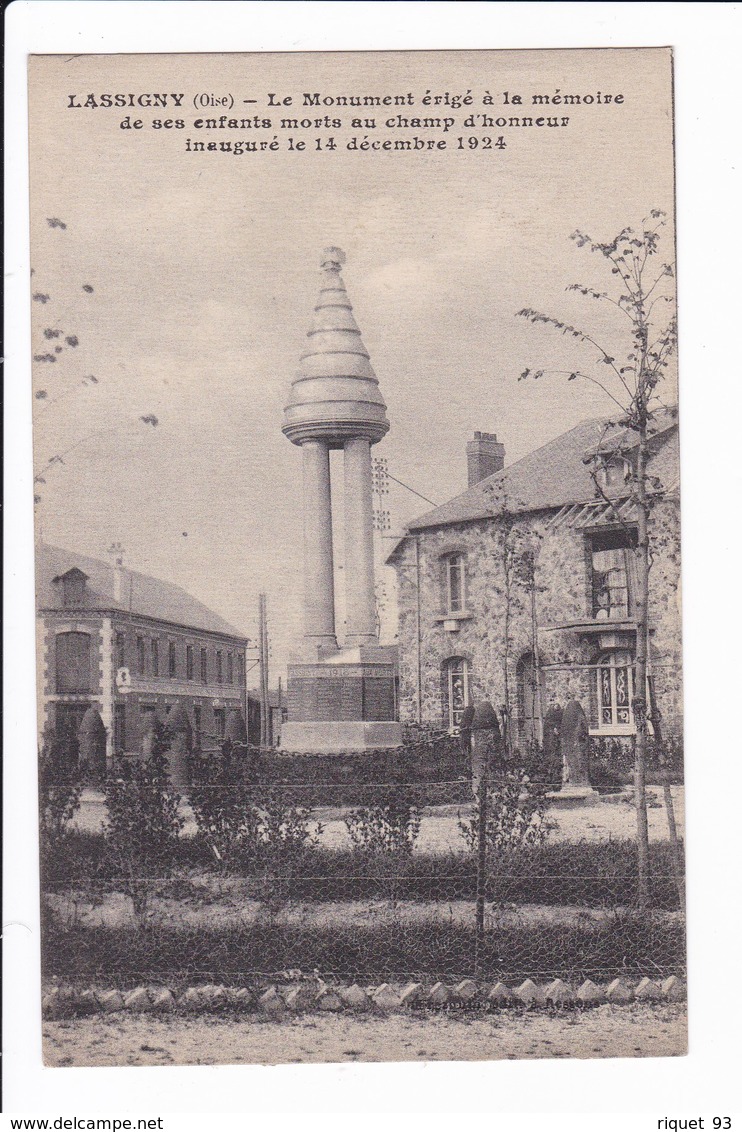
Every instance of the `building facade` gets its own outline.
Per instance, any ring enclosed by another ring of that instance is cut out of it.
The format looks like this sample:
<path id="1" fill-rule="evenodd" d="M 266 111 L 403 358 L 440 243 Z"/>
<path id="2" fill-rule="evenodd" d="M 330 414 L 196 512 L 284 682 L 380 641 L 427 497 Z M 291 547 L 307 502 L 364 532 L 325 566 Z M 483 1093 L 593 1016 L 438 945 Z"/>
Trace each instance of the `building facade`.
<path id="1" fill-rule="evenodd" d="M 467 451 L 469 487 L 464 493 L 413 522 L 388 559 L 398 577 L 401 718 L 456 730 L 465 706 L 488 699 L 497 708 L 507 705 L 515 745 L 542 739 L 544 717 L 548 709 L 576 698 L 584 707 L 592 735 L 630 738 L 635 732 L 633 710 L 636 639 L 636 515 L 627 484 L 633 458 L 631 435 L 590 420 L 506 468 L 503 448 L 491 434 L 476 434 Z M 650 528 L 649 665 L 666 734 L 678 734 L 682 727 L 679 510 L 677 425 L 675 413 L 667 411 L 653 435 L 649 467 L 653 494 Z M 601 455 L 597 484 L 592 477 L 589 462 L 599 444 Z"/>
<path id="2" fill-rule="evenodd" d="M 208 748 L 224 737 L 229 711 L 237 709 L 246 717 L 246 638 L 212 611 L 174 584 L 125 569 L 118 553 L 110 564 L 42 544 L 37 550 L 37 642 L 39 734 L 50 733 L 63 740 L 75 739 L 85 711 L 92 706 L 98 710 L 107 732 L 107 756 L 138 753 L 154 713 L 163 721 L 174 707 L 183 706 L 193 729 L 195 743 Z"/>

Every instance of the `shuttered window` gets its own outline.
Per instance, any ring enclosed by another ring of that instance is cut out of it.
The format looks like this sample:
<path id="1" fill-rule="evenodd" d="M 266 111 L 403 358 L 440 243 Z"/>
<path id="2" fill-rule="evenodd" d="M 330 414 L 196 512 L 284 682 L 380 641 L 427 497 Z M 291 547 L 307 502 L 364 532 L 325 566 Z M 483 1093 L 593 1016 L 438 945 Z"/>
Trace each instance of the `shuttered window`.
<path id="1" fill-rule="evenodd" d="M 91 639 L 89 634 L 81 632 L 67 632 L 56 636 L 56 685 L 58 694 L 87 693 L 91 691 Z"/>

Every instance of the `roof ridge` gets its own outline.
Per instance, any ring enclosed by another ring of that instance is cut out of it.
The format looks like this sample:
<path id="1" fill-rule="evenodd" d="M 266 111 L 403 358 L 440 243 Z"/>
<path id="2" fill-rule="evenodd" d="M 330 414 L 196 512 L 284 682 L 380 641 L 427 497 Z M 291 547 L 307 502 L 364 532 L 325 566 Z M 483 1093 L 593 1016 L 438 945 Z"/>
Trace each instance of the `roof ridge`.
<path id="1" fill-rule="evenodd" d="M 568 436 L 572 433 L 591 424 L 598 424 L 604 421 L 604 418 L 586 418 L 569 429 L 545 442 L 510 464 L 469 486 L 461 492 L 447 500 L 443 503 L 418 516 L 407 525 L 408 529 L 416 527 L 419 522 L 442 508 L 455 503 L 476 489 L 480 489 L 489 483 L 515 469 L 525 461 L 530 459 L 556 441 Z"/>
<path id="2" fill-rule="evenodd" d="M 586 418 L 570 428 L 533 449 L 512 463 L 493 473 L 467 488 L 462 494 L 482 485 L 498 476 L 502 476 L 510 470 L 517 468 L 519 464 L 537 455 L 546 448 L 574 432 L 591 424 L 599 424 L 604 422 L 604 418 Z"/>
<path id="3" fill-rule="evenodd" d="M 141 616 L 150 617 L 195 629 L 243 639 L 247 639 L 247 634 L 236 628 L 224 617 L 175 581 L 123 565 L 123 569 L 135 582 L 140 579 L 143 584 L 160 587 L 180 600 L 184 599 L 199 612 L 219 623 L 220 627 L 191 624 L 178 620 L 165 609 L 158 614 L 144 609 L 134 609 L 133 612 Z M 113 565 L 104 559 L 41 540 L 37 546 L 37 551 L 41 553 L 45 551 L 65 556 L 74 562 L 81 562 L 96 570 L 113 575 Z M 109 596 L 108 592 L 102 594 L 111 608 L 127 611 L 127 603 Z"/>
<path id="4" fill-rule="evenodd" d="M 496 515 L 502 508 L 502 503 L 488 506 L 488 493 L 496 486 L 505 486 L 512 482 L 512 509 L 523 514 L 560 507 L 569 499 L 573 501 L 586 493 L 588 484 L 584 480 L 584 456 L 599 440 L 601 426 L 608 435 L 623 434 L 629 429 L 607 415 L 583 419 L 525 454 L 512 463 L 492 473 L 436 506 L 417 516 L 406 524 L 407 533 L 463 522 L 470 522 Z M 664 407 L 657 412 L 657 431 L 652 440 L 666 436 L 677 423 L 677 407 Z"/>

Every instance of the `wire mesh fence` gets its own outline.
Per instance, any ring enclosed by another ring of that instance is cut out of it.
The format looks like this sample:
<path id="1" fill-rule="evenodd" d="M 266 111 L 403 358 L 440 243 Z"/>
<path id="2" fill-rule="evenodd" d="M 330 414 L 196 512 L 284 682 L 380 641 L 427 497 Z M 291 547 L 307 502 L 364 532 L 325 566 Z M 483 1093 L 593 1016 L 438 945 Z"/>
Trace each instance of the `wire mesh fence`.
<path id="1" fill-rule="evenodd" d="M 651 842 L 650 906 L 637 904 L 636 852 L 631 809 L 624 803 L 620 836 L 589 840 L 590 810 L 570 817 L 571 835 L 557 834 L 553 792 L 559 783 L 520 764 L 493 773 L 475 798 L 467 760 L 457 751 L 422 759 L 318 760 L 284 759 L 227 745 L 190 757 L 187 786 L 173 787 L 167 749 L 118 767 L 101 786 L 106 813 L 101 830 L 83 833 L 67 820 L 42 828 L 42 877 L 44 892 L 44 974 L 128 985 L 159 978 L 222 982 L 283 971 L 318 972 L 322 977 L 370 982 L 398 979 L 607 979 L 620 975 L 683 975 L 685 967 L 684 912 L 669 840 L 661 835 Z"/>

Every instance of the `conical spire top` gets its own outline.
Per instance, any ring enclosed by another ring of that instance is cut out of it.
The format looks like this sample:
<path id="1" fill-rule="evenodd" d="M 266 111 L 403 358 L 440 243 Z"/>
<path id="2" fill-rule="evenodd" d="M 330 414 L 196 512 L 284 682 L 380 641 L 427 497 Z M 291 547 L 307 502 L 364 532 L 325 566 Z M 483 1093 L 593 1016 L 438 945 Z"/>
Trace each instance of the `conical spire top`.
<path id="1" fill-rule="evenodd" d="M 323 269 L 339 271 L 346 261 L 346 255 L 342 249 L 335 247 L 330 247 L 323 250 L 320 266 Z"/>
<path id="2" fill-rule="evenodd" d="M 340 273 L 346 258 L 344 252 L 335 246 L 322 251 L 320 290 L 306 347 L 300 358 L 300 368 L 292 384 L 290 397 L 286 407 L 283 431 L 294 443 L 300 444 L 309 439 L 325 439 L 334 447 L 341 447 L 345 440 L 355 437 L 365 437 L 373 443 L 381 439 L 389 429 L 384 403 L 371 362 L 352 311 L 352 307 Z"/>

